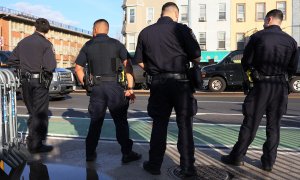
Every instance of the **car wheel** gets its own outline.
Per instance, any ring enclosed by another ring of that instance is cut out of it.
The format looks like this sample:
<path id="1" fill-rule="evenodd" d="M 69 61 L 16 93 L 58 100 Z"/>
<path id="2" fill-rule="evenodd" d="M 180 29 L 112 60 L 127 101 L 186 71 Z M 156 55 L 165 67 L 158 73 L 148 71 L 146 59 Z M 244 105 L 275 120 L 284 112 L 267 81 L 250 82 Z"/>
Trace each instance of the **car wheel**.
<path id="1" fill-rule="evenodd" d="M 290 82 L 289 84 L 292 92 L 296 93 L 300 93 L 300 77 L 294 77 Z"/>
<path id="2" fill-rule="evenodd" d="M 213 92 L 223 92 L 225 89 L 226 88 L 226 84 L 225 80 L 221 77 L 213 77 L 213 78 L 209 80 L 209 90 Z"/>

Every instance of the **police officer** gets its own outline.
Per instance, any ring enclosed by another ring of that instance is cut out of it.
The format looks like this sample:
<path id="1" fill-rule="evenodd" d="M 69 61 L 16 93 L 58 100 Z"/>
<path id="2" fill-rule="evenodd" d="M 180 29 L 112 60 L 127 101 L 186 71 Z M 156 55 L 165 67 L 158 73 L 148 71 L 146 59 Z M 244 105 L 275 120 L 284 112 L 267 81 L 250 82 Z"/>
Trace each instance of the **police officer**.
<path id="1" fill-rule="evenodd" d="M 167 127 L 173 107 L 176 113 L 176 121 L 179 129 L 177 146 L 180 154 L 180 164 L 182 174 L 186 176 L 192 176 L 196 173 L 194 165 L 194 145 L 192 128 L 193 118 L 197 111 L 197 103 L 193 95 L 194 91 L 189 80 L 187 78 L 187 65 L 191 61 L 199 64 L 201 51 L 199 46 L 190 28 L 185 25 L 177 23 L 178 20 L 179 10 L 176 4 L 171 1 L 163 5 L 161 18 L 153 25 L 147 27 L 141 32 L 139 36 L 135 55 L 135 59 L 139 64 L 151 76 L 150 95 L 148 106 L 148 114 L 153 119 L 153 123 L 150 144 L 149 161 L 144 161 L 143 168 L 151 174 L 161 174 L 160 170 L 166 148 Z"/>
<path id="2" fill-rule="evenodd" d="M 40 18 L 36 20 L 35 25 L 36 31 L 31 35 L 21 40 L 13 51 L 11 56 L 9 57 L 8 64 L 14 66 L 20 65 L 22 78 L 21 81 L 22 85 L 23 99 L 29 113 L 29 118 L 27 122 L 29 132 L 26 143 L 27 143 L 28 149 L 31 153 L 48 152 L 54 148 L 52 146 L 43 144 L 43 140 L 46 139 L 48 128 L 48 118 L 49 96 L 49 87 L 52 77 L 52 73 L 56 67 L 56 61 L 52 43 L 46 39 L 45 34 L 49 32 L 50 27 L 49 23 L 46 19 Z"/>
<path id="3" fill-rule="evenodd" d="M 83 85 L 84 73 L 84 68 L 87 62 L 91 72 L 91 76 L 93 79 L 93 85 L 90 97 L 89 112 L 91 116 L 91 120 L 88 133 L 86 140 L 86 161 L 93 161 L 97 158 L 96 149 L 98 142 L 107 107 L 108 108 L 116 126 L 116 132 L 117 140 L 121 146 L 122 158 L 122 162 L 126 163 L 140 159 L 141 155 L 133 151 L 132 152 L 133 141 L 129 137 L 129 128 L 127 120 L 127 112 L 129 105 L 129 97 L 132 101 L 135 98 L 133 90 L 134 83 L 132 66 L 130 62 L 126 48 L 118 41 L 108 36 L 109 26 L 108 22 L 104 19 L 100 19 L 94 22 L 93 33 L 94 37 L 83 46 L 77 58 L 76 63 L 75 70 L 79 80 Z M 126 92 L 117 81 L 118 59 L 120 59 L 124 65 L 128 84 Z"/>
<path id="4" fill-rule="evenodd" d="M 221 157 L 221 161 L 225 163 L 238 166 L 243 165 L 243 158 L 247 151 L 248 147 L 255 137 L 256 132 L 263 116 L 265 113 L 267 118 L 266 127 L 266 140 L 263 146 L 263 154 L 261 157 L 262 169 L 266 171 L 271 171 L 277 155 L 277 149 L 280 137 L 280 123 L 282 115 L 286 113 L 288 97 L 288 84 L 285 76 L 291 77 L 296 71 L 299 55 L 297 49 L 297 44 L 293 38 L 281 30 L 280 26 L 283 19 L 283 13 L 279 10 L 275 9 L 268 12 L 265 18 L 264 25 L 264 29 L 252 35 L 249 42 L 245 48 L 242 60 L 242 65 L 245 72 L 250 69 L 253 75 L 251 76 L 254 82 L 254 86 L 244 100 L 243 109 L 244 119 L 240 129 L 239 137 L 230 154 Z"/>

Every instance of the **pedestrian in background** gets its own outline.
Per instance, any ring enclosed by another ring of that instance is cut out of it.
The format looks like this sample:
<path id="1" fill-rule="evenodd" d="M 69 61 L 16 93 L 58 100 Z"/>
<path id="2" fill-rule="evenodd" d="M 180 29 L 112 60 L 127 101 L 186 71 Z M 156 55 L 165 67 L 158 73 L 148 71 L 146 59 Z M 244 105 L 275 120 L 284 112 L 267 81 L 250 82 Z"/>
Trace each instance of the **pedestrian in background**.
<path id="1" fill-rule="evenodd" d="M 225 163 L 238 166 L 243 165 L 243 158 L 245 155 L 249 146 L 254 139 L 261 120 L 264 114 L 266 114 L 266 140 L 263 146 L 263 154 L 261 157 L 262 169 L 266 171 L 271 171 L 275 162 L 280 138 L 280 125 L 282 116 L 286 113 L 289 93 L 288 77 L 292 77 L 296 73 L 299 54 L 296 41 L 290 36 L 281 30 L 280 26 L 283 19 L 283 13 L 279 10 L 275 9 L 268 12 L 264 21 L 264 29 L 252 35 L 249 42 L 245 48 L 243 57 L 241 61 L 244 70 L 246 73 L 249 69 L 252 75 L 251 77 L 254 82 L 254 85 L 244 100 L 243 109 L 244 119 L 240 129 L 238 140 L 229 155 L 225 155 L 221 157 L 221 161 Z"/>
<path id="2" fill-rule="evenodd" d="M 28 128 L 28 134 L 26 142 L 29 151 L 32 153 L 48 152 L 52 150 L 52 146 L 43 144 L 43 142 L 46 138 L 48 130 L 48 119 L 49 97 L 49 88 L 52 77 L 52 73 L 56 67 L 56 63 L 55 54 L 52 43 L 44 36 L 50 30 L 50 25 L 47 19 L 40 18 L 36 20 L 35 24 L 36 32 L 20 41 L 12 53 L 8 60 L 8 65 L 13 66 L 18 66 L 21 71 L 21 79 L 23 99 L 27 108 L 29 114 L 29 118 L 27 122 Z"/>
<path id="3" fill-rule="evenodd" d="M 148 104 L 148 114 L 153 119 L 153 123 L 151 135 L 149 155 L 149 161 L 144 161 L 143 168 L 150 173 L 156 175 L 161 173 L 160 169 L 162 164 L 166 147 L 167 129 L 170 116 L 174 107 L 176 114 L 176 121 L 179 129 L 177 146 L 180 154 L 180 165 L 182 174 L 186 176 L 192 176 L 196 175 L 196 171 L 194 165 L 195 160 L 194 156 L 193 125 L 193 117 L 197 111 L 197 102 L 193 95 L 194 91 L 187 76 L 188 64 L 192 62 L 199 65 L 201 51 L 196 39 L 191 29 L 185 25 L 177 23 L 179 14 L 179 10 L 176 4 L 171 1 L 163 5 L 161 18 L 153 25 L 151 25 L 142 30 L 139 36 L 135 54 L 135 60 L 150 76 L 151 81 L 150 90 L 150 96 Z"/>
<path id="4" fill-rule="evenodd" d="M 89 107 L 89 111 L 91 118 L 88 134 L 86 138 L 86 161 L 94 161 L 97 156 L 96 150 L 101 132 L 101 131 L 107 108 L 108 108 L 116 126 L 116 135 L 118 143 L 121 145 L 122 158 L 122 162 L 126 163 L 137 160 L 141 158 L 141 154 L 132 151 L 133 141 L 129 137 L 129 128 L 127 118 L 127 112 L 129 105 L 129 100 L 130 98 L 133 102 L 135 97 L 133 91 L 134 83 L 132 66 L 129 59 L 129 54 L 123 44 L 116 40 L 111 38 L 107 35 L 109 31 L 109 23 L 104 19 L 100 19 L 95 22 L 93 28 L 93 35 L 94 37 L 83 46 L 76 60 L 75 71 L 81 84 L 84 84 L 84 68 L 87 62 L 90 70 L 89 74 L 92 82 Z M 118 77 L 117 76 L 119 65 L 121 61 L 124 66 L 128 84 L 126 92 L 117 81 Z M 86 83 L 85 86 L 89 86 Z"/>

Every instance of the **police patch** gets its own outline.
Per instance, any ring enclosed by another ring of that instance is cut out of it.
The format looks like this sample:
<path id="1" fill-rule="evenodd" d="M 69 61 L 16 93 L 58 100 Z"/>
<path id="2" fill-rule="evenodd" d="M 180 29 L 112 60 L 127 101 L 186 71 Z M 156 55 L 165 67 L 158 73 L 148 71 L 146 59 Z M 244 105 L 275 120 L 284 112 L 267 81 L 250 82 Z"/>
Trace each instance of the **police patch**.
<path id="1" fill-rule="evenodd" d="M 51 45 L 52 50 L 55 55 L 55 49 L 53 45 Z"/>
<path id="2" fill-rule="evenodd" d="M 197 39 L 195 35 L 192 30 L 193 29 L 190 29 L 190 33 L 193 38 L 193 39 L 197 41 Z"/>

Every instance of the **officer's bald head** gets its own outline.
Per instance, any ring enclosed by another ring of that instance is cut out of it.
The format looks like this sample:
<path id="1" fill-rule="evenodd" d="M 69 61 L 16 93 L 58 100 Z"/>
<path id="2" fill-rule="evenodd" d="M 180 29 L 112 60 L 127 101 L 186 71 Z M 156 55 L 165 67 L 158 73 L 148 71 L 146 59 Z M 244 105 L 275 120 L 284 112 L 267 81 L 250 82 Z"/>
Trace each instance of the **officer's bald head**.
<path id="1" fill-rule="evenodd" d="M 274 9 L 270 11 L 266 14 L 266 16 L 264 20 L 264 28 L 265 28 L 272 25 L 276 25 L 280 26 L 283 19 L 283 15 L 282 11 L 277 9 Z"/>
<path id="2" fill-rule="evenodd" d="M 93 34 L 94 36 L 98 34 L 108 34 L 109 30 L 109 25 L 108 21 L 107 21 L 104 19 L 99 19 L 95 21 L 93 27 Z"/>
<path id="3" fill-rule="evenodd" d="M 166 16 L 171 17 L 174 21 L 178 21 L 179 12 L 179 8 L 178 7 L 175 3 L 171 2 L 169 2 L 165 3 L 162 7 L 162 11 L 161 16 Z"/>

